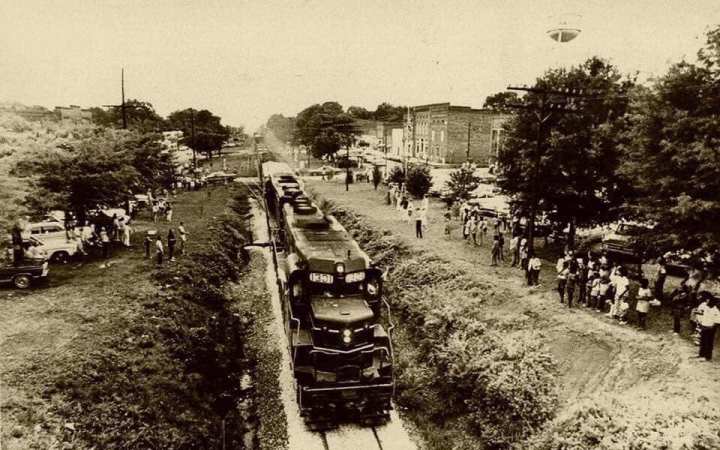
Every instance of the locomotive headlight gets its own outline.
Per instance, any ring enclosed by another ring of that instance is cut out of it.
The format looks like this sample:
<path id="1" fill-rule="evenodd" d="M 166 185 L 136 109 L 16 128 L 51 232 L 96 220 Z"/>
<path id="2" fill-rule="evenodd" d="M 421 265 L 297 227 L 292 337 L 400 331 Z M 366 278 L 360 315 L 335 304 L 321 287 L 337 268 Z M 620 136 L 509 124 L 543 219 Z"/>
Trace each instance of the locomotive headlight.
<path id="1" fill-rule="evenodd" d="M 359 282 L 363 281 L 365 278 L 365 272 L 363 271 L 361 272 L 356 272 L 348 273 L 346 276 L 346 282 L 350 283 Z"/>
<path id="2" fill-rule="evenodd" d="M 343 263 L 337 263 L 335 267 L 337 273 L 339 274 L 343 274 L 345 271 L 345 267 Z"/>
<path id="3" fill-rule="evenodd" d="M 347 329 L 346 328 L 343 332 L 343 342 L 346 344 L 350 344 L 352 340 L 352 334 L 351 330 Z"/>

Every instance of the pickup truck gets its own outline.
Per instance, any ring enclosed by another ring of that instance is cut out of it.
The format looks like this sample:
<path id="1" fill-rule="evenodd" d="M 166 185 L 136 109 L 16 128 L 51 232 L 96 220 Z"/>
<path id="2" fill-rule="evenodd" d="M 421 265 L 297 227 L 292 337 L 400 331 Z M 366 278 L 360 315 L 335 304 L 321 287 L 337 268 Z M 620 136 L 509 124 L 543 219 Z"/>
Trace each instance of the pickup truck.
<path id="1" fill-rule="evenodd" d="M 645 253 L 641 239 L 644 234 L 651 230 L 651 227 L 641 224 L 631 223 L 620 223 L 611 231 L 603 235 L 601 243 L 601 250 L 611 256 L 628 262 L 641 263 L 645 258 Z"/>
<path id="2" fill-rule="evenodd" d="M 13 265 L 12 262 L 4 260 L 0 261 L 0 283 L 12 283 L 17 289 L 26 289 L 32 284 L 33 280 L 38 280 L 47 277 L 49 271 L 47 259 L 29 259 L 27 258 L 17 265 Z"/>

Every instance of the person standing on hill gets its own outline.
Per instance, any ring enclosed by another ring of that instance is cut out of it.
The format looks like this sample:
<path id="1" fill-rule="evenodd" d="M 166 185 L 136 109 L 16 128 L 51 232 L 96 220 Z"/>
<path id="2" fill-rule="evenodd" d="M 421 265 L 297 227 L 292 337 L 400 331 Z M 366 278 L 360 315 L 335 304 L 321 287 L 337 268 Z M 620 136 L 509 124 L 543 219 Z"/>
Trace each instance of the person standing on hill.
<path id="1" fill-rule="evenodd" d="M 519 244 L 520 240 L 518 235 L 511 237 L 510 246 L 511 252 L 512 254 L 511 267 L 516 267 L 519 262 Z"/>
<path id="2" fill-rule="evenodd" d="M 415 219 L 415 226 L 416 238 L 421 239 L 423 238 L 423 217 L 424 210 L 420 208 L 417 212 Z"/>
<path id="3" fill-rule="evenodd" d="M 656 299 L 663 302 L 664 296 L 664 285 L 667 275 L 667 269 L 666 262 L 664 257 L 659 257 L 657 264 L 658 266 L 656 270 L 654 286 L 654 294 Z"/>
<path id="4" fill-rule="evenodd" d="M 539 275 L 541 270 L 542 262 L 540 258 L 537 255 L 533 254 L 528 263 L 532 286 L 536 287 L 540 287 L 539 279 Z"/>
<path id="5" fill-rule="evenodd" d="M 165 212 L 166 216 L 166 220 L 168 223 L 172 222 L 172 218 L 173 212 L 172 206 L 168 201 Z"/>
<path id="6" fill-rule="evenodd" d="M 168 260 L 170 261 L 175 261 L 174 254 L 176 242 L 176 237 L 174 232 L 172 228 L 168 230 L 167 242 L 168 248 Z"/>
<path id="7" fill-rule="evenodd" d="M 491 266 L 497 266 L 499 260 L 500 246 L 499 239 L 499 235 L 495 234 L 493 238 L 493 242 L 491 250 Z"/>
<path id="8" fill-rule="evenodd" d="M 560 299 L 560 303 L 564 303 L 565 293 L 567 283 L 568 273 L 568 262 L 562 258 L 558 263 L 560 267 L 556 267 L 557 271 L 557 290 Z"/>
<path id="9" fill-rule="evenodd" d="M 150 258 L 150 249 L 152 242 L 150 235 L 146 234 L 144 241 L 145 258 Z"/>
<path id="10" fill-rule="evenodd" d="M 652 293 L 648 287 L 650 282 L 645 278 L 640 279 L 640 287 L 637 294 L 637 301 L 635 309 L 636 309 L 638 325 L 641 329 L 647 329 L 646 320 L 650 305 L 650 300 L 652 300 Z"/>
<path id="11" fill-rule="evenodd" d="M 164 251 L 163 244 L 160 235 L 158 234 L 156 238 L 156 244 L 155 242 L 156 252 L 157 264 L 162 266 L 163 261 Z"/>
<path id="12" fill-rule="evenodd" d="M 568 262 L 567 278 L 566 285 L 566 294 L 568 307 L 572 309 L 572 303 L 574 299 L 574 295 L 577 279 L 578 265 L 576 259 L 570 259 Z"/>
<path id="13" fill-rule="evenodd" d="M 125 247 L 128 248 L 131 246 L 130 241 L 131 237 L 132 229 L 129 224 L 125 224 L 123 227 L 123 231 L 122 242 Z"/>
<path id="14" fill-rule="evenodd" d="M 618 319 L 621 324 L 626 324 L 625 317 L 627 309 L 626 305 L 629 292 L 629 281 L 625 274 L 624 268 L 620 265 L 616 270 L 614 281 L 615 300 L 611 309 L 610 315 Z"/>
<path id="15" fill-rule="evenodd" d="M 717 300 L 713 295 L 708 292 L 704 291 L 698 295 L 702 303 L 697 308 L 696 318 L 700 331 L 700 340 L 699 353 L 698 357 L 704 357 L 707 361 L 711 362 L 715 338 L 715 332 L 718 324 L 720 324 L 720 309 L 718 309 Z"/>
<path id="16" fill-rule="evenodd" d="M 103 256 L 104 259 L 107 259 L 109 256 L 110 238 L 106 230 L 105 231 L 105 227 L 101 227 L 100 234 L 100 240 L 102 248 Z"/>
<path id="17" fill-rule="evenodd" d="M 184 226 L 184 223 L 181 221 L 178 227 L 178 229 L 180 240 L 180 246 L 179 251 L 182 255 L 183 254 L 185 253 L 187 238 L 187 233 Z"/>
<path id="18" fill-rule="evenodd" d="M 681 322 L 690 307 L 689 300 L 690 302 L 690 289 L 684 281 L 680 286 L 673 291 L 670 297 L 671 301 L 671 308 L 673 319 L 673 333 L 678 335 L 681 331 Z"/>

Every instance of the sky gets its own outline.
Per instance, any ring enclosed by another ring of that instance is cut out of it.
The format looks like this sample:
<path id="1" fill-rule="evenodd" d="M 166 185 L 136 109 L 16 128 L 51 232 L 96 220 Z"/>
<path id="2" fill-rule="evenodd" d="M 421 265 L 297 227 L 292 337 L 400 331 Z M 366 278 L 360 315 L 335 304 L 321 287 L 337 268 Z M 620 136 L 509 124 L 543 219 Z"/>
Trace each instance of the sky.
<path id="1" fill-rule="evenodd" d="M 704 32 L 720 23 L 720 0 L 607 0 L 603 1 L 515 0 L 228 0 L 224 1 L 146 0 L 0 0 L 0 100 L 48 106 L 76 104 L 84 107 L 120 103 L 120 70 L 125 67 L 126 96 L 151 102 L 161 116 L 186 107 L 205 108 L 222 117 L 225 124 L 256 130 L 273 112 L 292 116 L 311 104 L 332 101 L 374 109 L 381 102 L 412 105 L 449 101 L 454 104 L 481 107 L 485 97 L 505 89 L 509 84 L 530 84 L 548 68 L 576 64 L 595 54 L 611 60 L 624 73 L 639 71 L 641 80 L 664 73 L 668 65 L 685 58 L 692 61 L 704 41 Z M 563 21 L 582 30 L 576 39 L 563 45 L 552 41 L 545 33 Z"/>

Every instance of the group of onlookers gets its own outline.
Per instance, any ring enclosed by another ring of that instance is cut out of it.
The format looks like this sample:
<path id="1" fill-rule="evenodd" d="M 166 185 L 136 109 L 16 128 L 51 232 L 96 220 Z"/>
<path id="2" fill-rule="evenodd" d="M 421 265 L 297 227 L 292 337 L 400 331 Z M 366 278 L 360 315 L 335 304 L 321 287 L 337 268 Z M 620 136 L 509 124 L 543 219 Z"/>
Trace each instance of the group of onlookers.
<path id="1" fill-rule="evenodd" d="M 700 357 L 711 360 L 715 330 L 720 321 L 720 302 L 712 293 L 699 289 L 703 281 L 689 274 L 667 298 L 663 292 L 668 270 L 664 258 L 659 258 L 652 288 L 649 280 L 641 274 L 637 281 L 638 287 L 633 295 L 627 269 L 620 264 L 614 264 L 605 253 L 598 257 L 590 253 L 585 257 L 568 252 L 556 264 L 557 290 L 560 302 L 572 308 L 573 302 L 601 312 L 623 324 L 627 324 L 634 310 L 635 323 L 642 329 L 646 329 L 648 317 L 651 307 L 669 303 L 673 318 L 673 333 L 680 334 L 681 324 L 688 316 L 696 337 L 695 341 L 700 345 Z"/>
<path id="2" fill-rule="evenodd" d="M 426 194 L 420 201 L 414 204 L 409 193 L 404 190 L 404 186 L 392 183 L 387 195 L 387 203 L 394 207 L 398 211 L 399 219 L 406 222 L 414 224 L 416 238 L 423 239 L 423 232 L 428 228 L 428 215 L 429 199 Z"/>

